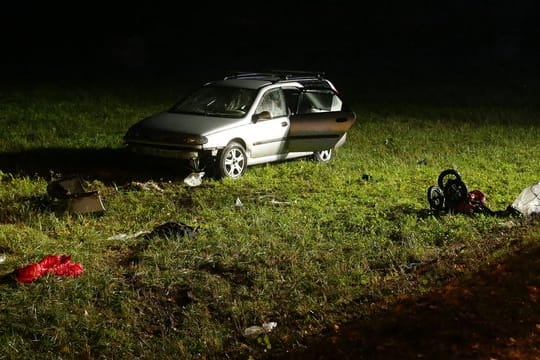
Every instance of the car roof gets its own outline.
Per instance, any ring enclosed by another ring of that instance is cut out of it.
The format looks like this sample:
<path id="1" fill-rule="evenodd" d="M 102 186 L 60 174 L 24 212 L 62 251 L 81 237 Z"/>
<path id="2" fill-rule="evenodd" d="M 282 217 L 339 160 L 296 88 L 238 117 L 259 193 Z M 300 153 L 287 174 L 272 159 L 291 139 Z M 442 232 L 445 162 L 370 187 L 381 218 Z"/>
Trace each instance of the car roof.
<path id="1" fill-rule="evenodd" d="M 272 84 L 272 82 L 267 80 L 240 79 L 222 79 L 224 80 L 219 80 L 208 83 L 206 85 L 226 86 L 235 87 L 239 87 L 253 89 L 258 89 L 265 86 Z"/>
<path id="2" fill-rule="evenodd" d="M 327 88 L 331 88 L 335 90 L 334 86 L 324 76 L 324 72 L 298 71 L 272 70 L 271 71 L 259 72 L 237 72 L 227 76 L 220 80 L 214 81 L 207 84 L 212 84 L 220 86 L 228 86 L 249 88 L 256 89 L 272 84 L 279 83 L 299 83 L 306 87 Z"/>

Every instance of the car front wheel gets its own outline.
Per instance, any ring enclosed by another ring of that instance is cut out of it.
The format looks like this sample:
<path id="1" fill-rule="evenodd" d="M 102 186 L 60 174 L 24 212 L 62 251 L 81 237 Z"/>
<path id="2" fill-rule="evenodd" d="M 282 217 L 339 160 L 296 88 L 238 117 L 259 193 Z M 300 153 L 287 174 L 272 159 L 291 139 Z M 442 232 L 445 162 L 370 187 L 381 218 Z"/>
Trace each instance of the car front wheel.
<path id="1" fill-rule="evenodd" d="M 217 170 L 218 176 L 222 178 L 227 177 L 232 178 L 236 178 L 240 177 L 245 173 L 247 165 L 247 156 L 245 151 L 241 144 L 234 142 L 230 142 L 224 149 L 220 151 L 218 155 Z"/>
<path id="2" fill-rule="evenodd" d="M 317 162 L 327 162 L 331 160 L 333 152 L 332 153 L 332 149 L 328 149 L 326 150 L 318 151 L 313 154 L 313 159 Z"/>

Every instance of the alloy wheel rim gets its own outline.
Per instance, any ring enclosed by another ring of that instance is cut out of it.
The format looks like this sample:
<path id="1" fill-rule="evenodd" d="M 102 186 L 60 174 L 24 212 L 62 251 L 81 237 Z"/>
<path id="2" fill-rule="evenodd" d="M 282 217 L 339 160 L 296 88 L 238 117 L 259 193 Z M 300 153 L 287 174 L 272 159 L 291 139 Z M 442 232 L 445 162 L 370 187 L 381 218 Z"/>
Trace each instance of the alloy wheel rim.
<path id="1" fill-rule="evenodd" d="M 233 178 L 240 176 L 244 168 L 245 161 L 244 157 L 242 153 L 239 149 L 231 149 L 227 155 L 224 165 L 225 165 L 225 169 L 228 175 Z"/>
<path id="2" fill-rule="evenodd" d="M 331 150 L 324 150 L 319 153 L 321 159 L 325 161 L 329 159 L 330 159 L 331 155 Z"/>

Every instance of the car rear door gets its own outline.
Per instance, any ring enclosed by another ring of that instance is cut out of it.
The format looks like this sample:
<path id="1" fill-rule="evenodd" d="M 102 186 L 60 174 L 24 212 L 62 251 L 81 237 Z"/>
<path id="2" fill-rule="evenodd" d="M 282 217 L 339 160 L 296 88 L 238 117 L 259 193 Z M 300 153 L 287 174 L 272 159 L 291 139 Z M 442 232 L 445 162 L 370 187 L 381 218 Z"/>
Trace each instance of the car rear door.
<path id="1" fill-rule="evenodd" d="M 355 113 L 351 110 L 346 108 L 337 93 L 329 89 L 304 89 L 299 92 L 297 102 L 295 109 L 290 116 L 290 125 L 287 140 L 287 148 L 288 152 L 320 151 L 333 148 L 344 134 L 352 127 L 356 120 Z M 287 98 L 292 98 L 291 93 Z"/>

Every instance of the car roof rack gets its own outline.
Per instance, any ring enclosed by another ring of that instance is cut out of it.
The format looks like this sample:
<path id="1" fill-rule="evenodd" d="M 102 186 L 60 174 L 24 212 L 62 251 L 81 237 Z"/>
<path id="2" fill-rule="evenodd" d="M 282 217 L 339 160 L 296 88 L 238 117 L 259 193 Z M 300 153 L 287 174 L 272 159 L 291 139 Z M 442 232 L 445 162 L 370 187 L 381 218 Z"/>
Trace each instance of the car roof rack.
<path id="1" fill-rule="evenodd" d="M 255 72 L 239 71 L 225 77 L 224 80 L 233 79 L 262 79 L 269 80 L 273 82 L 291 80 L 289 81 L 300 80 L 319 80 L 324 78 L 325 74 L 324 72 L 307 71 L 289 70 L 275 70 L 273 69 L 262 72 Z"/>

